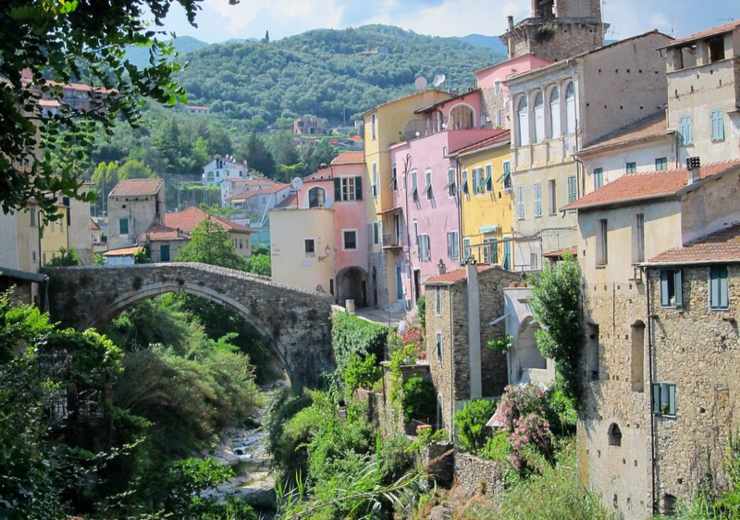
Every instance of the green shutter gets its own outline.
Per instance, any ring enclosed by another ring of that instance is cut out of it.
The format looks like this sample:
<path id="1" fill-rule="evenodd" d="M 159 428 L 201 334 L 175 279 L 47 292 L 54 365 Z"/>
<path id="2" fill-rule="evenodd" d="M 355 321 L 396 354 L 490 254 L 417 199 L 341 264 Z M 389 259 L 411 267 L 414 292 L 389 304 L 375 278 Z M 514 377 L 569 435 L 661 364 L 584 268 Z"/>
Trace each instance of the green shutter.
<path id="1" fill-rule="evenodd" d="M 676 384 L 670 384 L 665 386 L 667 387 L 668 399 L 667 397 L 668 405 L 668 415 L 675 416 L 677 412 L 676 393 Z"/>
<path id="2" fill-rule="evenodd" d="M 342 200 L 341 193 L 341 179 L 339 178 L 335 178 L 333 179 L 334 183 L 334 200 L 336 201 L 340 201 Z"/>
<path id="3" fill-rule="evenodd" d="M 360 176 L 356 176 L 355 179 L 355 196 L 356 200 L 362 200 L 362 177 Z"/>
<path id="4" fill-rule="evenodd" d="M 660 414 L 660 384 L 652 384 L 652 412 L 655 416 Z"/>
<path id="5" fill-rule="evenodd" d="M 670 304 L 668 286 L 668 281 L 669 271 L 663 270 L 660 272 L 661 278 L 660 284 L 661 306 L 668 307 Z"/>
<path id="6" fill-rule="evenodd" d="M 683 307 L 683 293 L 682 276 L 682 272 L 680 269 L 674 271 L 674 280 L 675 302 L 675 307 Z"/>

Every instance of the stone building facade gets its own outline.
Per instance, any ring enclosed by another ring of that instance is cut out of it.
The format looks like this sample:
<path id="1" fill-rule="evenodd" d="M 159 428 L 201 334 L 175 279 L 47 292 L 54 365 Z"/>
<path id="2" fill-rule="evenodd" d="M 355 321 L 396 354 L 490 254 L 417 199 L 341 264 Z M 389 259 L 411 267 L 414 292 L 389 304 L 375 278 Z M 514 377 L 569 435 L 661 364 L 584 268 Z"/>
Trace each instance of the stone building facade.
<path id="1" fill-rule="evenodd" d="M 521 279 L 519 274 L 506 271 L 497 266 L 479 265 L 467 265 L 463 268 L 430 278 L 426 283 L 426 334 L 425 341 L 432 382 L 437 390 L 438 408 L 437 426 L 452 432 L 455 414 L 468 400 L 499 396 L 508 383 L 506 356 L 485 347 L 487 341 L 505 335 L 504 320 L 495 321 L 504 315 L 504 288 Z"/>
<path id="2" fill-rule="evenodd" d="M 120 181 L 108 195 L 108 217 L 109 221 L 108 248 L 113 249 L 136 245 L 138 237 L 155 224 L 162 224 L 165 211 L 165 186 L 163 180 L 159 178 L 152 179 L 132 179 Z"/>
<path id="3" fill-rule="evenodd" d="M 577 430 L 579 475 L 582 481 L 603 498 L 605 504 L 627 519 L 646 519 L 656 510 L 670 512 L 677 498 L 690 498 L 689 483 L 698 481 L 683 470 L 700 467 L 695 460 L 710 445 L 715 461 L 725 434 L 716 433 L 708 440 L 712 426 L 731 423 L 719 404 L 727 386 L 733 391 L 724 372 L 738 373 L 737 329 L 722 322 L 725 311 L 711 312 L 701 301 L 700 280 L 690 281 L 691 272 L 655 274 L 650 267 L 668 251 L 679 250 L 719 230 L 737 227 L 740 217 L 736 202 L 740 196 L 740 162 L 710 164 L 697 171 L 677 170 L 624 176 L 565 207 L 578 212 L 578 256 L 582 271 L 585 333 L 581 362 L 582 409 Z M 655 416 L 652 408 L 662 401 L 654 396 L 655 384 L 663 384 L 679 408 L 677 414 Z M 688 288 L 696 283 L 697 288 L 691 295 Z M 696 416 L 707 425 L 694 424 Z M 704 265 L 704 286 L 709 275 Z"/>

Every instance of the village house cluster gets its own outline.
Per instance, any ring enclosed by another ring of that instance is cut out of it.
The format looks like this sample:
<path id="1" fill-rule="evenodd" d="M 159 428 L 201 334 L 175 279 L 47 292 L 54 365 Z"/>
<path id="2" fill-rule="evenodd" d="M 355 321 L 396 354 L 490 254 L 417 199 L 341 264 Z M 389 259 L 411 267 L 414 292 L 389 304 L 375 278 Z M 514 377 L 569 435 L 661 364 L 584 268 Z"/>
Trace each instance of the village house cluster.
<path id="1" fill-rule="evenodd" d="M 582 267 L 583 320 L 586 328 L 580 377 L 586 391 L 578 427 L 579 476 L 624 518 L 647 518 L 655 510 L 670 514 L 679 499 L 691 497 L 706 474 L 722 481 L 722 456 L 730 435 L 740 427 L 735 408 L 739 389 L 738 311 L 740 302 L 740 20 L 677 40 L 656 30 L 607 44 L 599 1 L 558 0 L 532 3 L 531 18 L 507 24 L 508 60 L 475 72 L 477 89 L 457 94 L 427 88 L 372 108 L 363 115 L 364 151 L 343 153 L 330 164 L 304 179 L 297 191 L 270 212 L 273 279 L 277 281 L 331 295 L 339 306 L 380 308 L 390 316 L 414 315 L 416 302 L 424 295 L 428 373 L 438 393 L 437 426 L 451 431 L 455 413 L 470 399 L 499 396 L 505 384 L 553 384 L 555 363 L 539 354 L 534 337 L 538 327 L 528 303 L 532 296 L 524 277 L 572 254 Z M 505 355 L 484 347 L 489 339 L 510 336 L 512 346 Z"/>

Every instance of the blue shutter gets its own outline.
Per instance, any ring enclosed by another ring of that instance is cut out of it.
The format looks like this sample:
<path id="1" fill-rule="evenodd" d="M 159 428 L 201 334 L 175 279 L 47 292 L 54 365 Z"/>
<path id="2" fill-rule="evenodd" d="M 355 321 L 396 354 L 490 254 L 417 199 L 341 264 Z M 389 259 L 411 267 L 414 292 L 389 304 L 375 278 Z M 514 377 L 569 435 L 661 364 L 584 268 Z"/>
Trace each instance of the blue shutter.
<path id="1" fill-rule="evenodd" d="M 727 308 L 729 304 L 728 283 L 728 274 L 726 266 L 714 266 L 710 268 L 710 304 L 711 308 Z"/>
<path id="2" fill-rule="evenodd" d="M 660 415 L 660 384 L 652 384 L 652 411 L 654 415 Z"/>

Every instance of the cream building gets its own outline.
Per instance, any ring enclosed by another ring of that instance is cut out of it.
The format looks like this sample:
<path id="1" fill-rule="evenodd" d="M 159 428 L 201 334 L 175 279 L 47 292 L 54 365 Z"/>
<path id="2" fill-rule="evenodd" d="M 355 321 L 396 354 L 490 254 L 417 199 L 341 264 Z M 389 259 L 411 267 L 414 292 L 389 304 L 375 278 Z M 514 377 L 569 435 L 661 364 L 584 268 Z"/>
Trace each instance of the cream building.
<path id="1" fill-rule="evenodd" d="M 573 246 L 577 243 L 576 218 L 559 210 L 565 205 L 574 201 L 585 191 L 585 175 L 574 156 L 578 151 L 619 128 L 638 121 L 662 108 L 666 101 L 666 84 L 663 60 L 656 50 L 672 41 L 670 37 L 655 30 L 513 77 L 506 82 L 512 98 L 512 179 L 514 194 L 514 268 L 520 270 L 540 270 L 544 257 Z"/>
<path id="2" fill-rule="evenodd" d="M 139 236 L 154 224 L 161 223 L 165 209 L 165 189 L 163 180 L 159 178 L 151 179 L 132 179 L 119 182 L 108 195 L 108 249 L 115 249 L 135 245 Z"/>

